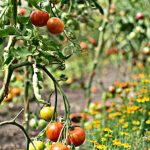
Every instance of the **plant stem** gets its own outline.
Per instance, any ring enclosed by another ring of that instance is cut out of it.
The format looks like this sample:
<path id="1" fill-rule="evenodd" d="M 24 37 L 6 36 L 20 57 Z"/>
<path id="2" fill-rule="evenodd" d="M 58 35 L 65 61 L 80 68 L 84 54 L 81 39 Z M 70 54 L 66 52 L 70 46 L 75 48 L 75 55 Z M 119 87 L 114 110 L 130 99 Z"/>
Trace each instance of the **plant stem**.
<path id="1" fill-rule="evenodd" d="M 29 126 L 29 95 L 28 97 L 29 91 L 29 75 L 28 71 L 29 67 L 27 65 L 25 68 L 25 73 L 24 77 L 25 75 L 24 89 L 24 103 L 25 107 L 24 114 L 25 124 L 25 128 L 26 132 L 28 132 Z"/>
<path id="2" fill-rule="evenodd" d="M 9 89 L 9 85 L 13 71 L 12 67 L 10 66 L 9 66 L 6 71 L 5 74 L 3 86 L 0 92 L 0 105 L 1 103 L 6 96 L 8 95 Z"/>
<path id="3" fill-rule="evenodd" d="M 93 81 L 95 74 L 98 64 L 100 55 L 103 53 L 104 38 L 104 34 L 108 23 L 109 16 L 110 2 L 109 0 L 108 1 L 108 5 L 106 17 L 104 18 L 103 23 L 101 27 L 101 29 L 99 34 L 99 38 L 98 42 L 99 41 L 98 45 L 96 49 L 94 61 L 91 73 L 89 77 L 89 79 L 87 89 L 87 95 L 86 108 L 88 108 L 90 103 L 91 103 L 91 89 Z"/>

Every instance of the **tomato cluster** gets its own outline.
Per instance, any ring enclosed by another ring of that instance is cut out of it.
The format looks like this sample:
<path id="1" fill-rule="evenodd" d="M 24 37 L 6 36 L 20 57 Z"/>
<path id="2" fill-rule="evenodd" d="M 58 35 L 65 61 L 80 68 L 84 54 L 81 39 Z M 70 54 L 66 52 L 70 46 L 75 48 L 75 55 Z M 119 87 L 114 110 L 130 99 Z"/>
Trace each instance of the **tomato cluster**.
<path id="1" fill-rule="evenodd" d="M 63 134 L 64 128 L 64 124 L 60 122 L 53 122 L 49 124 L 46 129 L 46 135 L 48 139 L 52 142 L 56 142 L 50 145 L 46 146 L 45 147 L 45 144 L 41 141 L 33 141 L 33 145 L 34 144 L 34 146 L 33 146 L 30 142 L 30 145 L 29 150 L 33 150 L 34 147 L 35 146 L 36 149 L 38 150 L 42 150 L 46 147 L 46 149 L 44 150 L 70 150 L 70 147 L 63 144 L 64 143 L 59 142 L 61 138 L 62 139 L 65 139 L 65 134 Z M 71 127 L 69 130 L 69 131 L 66 143 L 69 145 L 79 146 L 83 144 L 85 140 L 85 131 L 80 127 Z"/>
<path id="2" fill-rule="evenodd" d="M 32 24 L 38 27 L 48 26 L 47 27 L 48 31 L 52 34 L 56 35 L 61 34 L 64 30 L 64 23 L 59 18 L 55 17 L 50 18 L 49 14 L 45 11 L 41 10 L 36 10 L 32 11 L 32 12 L 30 16 L 30 20 Z"/>

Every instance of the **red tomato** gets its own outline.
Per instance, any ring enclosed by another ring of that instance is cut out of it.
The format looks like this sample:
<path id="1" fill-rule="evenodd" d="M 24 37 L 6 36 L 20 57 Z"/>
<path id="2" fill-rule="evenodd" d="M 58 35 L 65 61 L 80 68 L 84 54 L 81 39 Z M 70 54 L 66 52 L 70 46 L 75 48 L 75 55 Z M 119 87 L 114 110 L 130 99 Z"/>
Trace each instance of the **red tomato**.
<path id="1" fill-rule="evenodd" d="M 47 12 L 40 10 L 36 10 L 32 11 L 32 12 L 30 16 L 30 20 L 32 24 L 38 27 L 41 27 L 46 25 L 49 18 L 49 14 Z"/>
<path id="2" fill-rule="evenodd" d="M 55 122 L 50 124 L 49 124 L 47 128 L 46 127 L 46 132 L 47 138 L 54 142 L 56 142 L 58 139 L 61 131 L 63 127 L 63 125 L 59 122 Z"/>
<path id="3" fill-rule="evenodd" d="M 138 20 L 142 20 L 144 18 L 144 14 L 142 12 L 138 12 L 136 15 L 136 19 Z"/>
<path id="4" fill-rule="evenodd" d="M 19 8 L 18 11 L 18 15 L 23 16 L 25 16 L 26 12 L 27 11 L 23 8 Z"/>
<path id="5" fill-rule="evenodd" d="M 72 130 L 70 130 L 70 135 L 69 135 L 67 140 L 69 145 L 71 145 L 71 141 L 75 146 L 79 146 L 82 145 L 85 140 L 85 132 L 82 128 L 78 127 L 74 127 L 74 129 Z"/>
<path id="6" fill-rule="evenodd" d="M 70 148 L 63 144 L 59 142 L 58 143 L 52 144 L 49 149 L 50 150 L 70 150 Z"/>
<path id="7" fill-rule="evenodd" d="M 50 18 L 47 22 L 47 28 L 50 33 L 57 35 L 57 34 L 61 34 L 63 32 L 64 28 L 64 24 L 60 19 L 56 17 L 54 17 Z"/>

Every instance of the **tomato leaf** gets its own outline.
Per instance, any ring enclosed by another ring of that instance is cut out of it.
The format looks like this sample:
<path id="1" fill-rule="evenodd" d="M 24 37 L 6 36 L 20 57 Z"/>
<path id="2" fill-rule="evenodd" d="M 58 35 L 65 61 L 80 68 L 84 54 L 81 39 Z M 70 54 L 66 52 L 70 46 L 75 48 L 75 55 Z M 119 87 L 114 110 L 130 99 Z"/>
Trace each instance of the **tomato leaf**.
<path id="1" fill-rule="evenodd" d="M 8 26 L 4 29 L 0 29 L 0 37 L 7 37 L 9 35 L 15 35 L 17 33 L 17 29 L 16 28 L 11 26 Z"/>
<path id="2" fill-rule="evenodd" d="M 42 0 L 29 0 L 29 3 L 33 6 L 38 9 L 41 9 L 38 5 L 39 2 L 42 2 Z"/>
<path id="3" fill-rule="evenodd" d="M 27 24 L 29 21 L 29 17 L 19 16 L 17 18 L 19 23 L 22 24 Z"/>
<path id="4" fill-rule="evenodd" d="M 15 57 L 20 56 L 22 58 L 26 58 L 28 56 L 32 55 L 32 51 L 31 53 L 26 47 L 22 46 L 21 46 L 17 48 L 12 48 L 11 51 Z"/>

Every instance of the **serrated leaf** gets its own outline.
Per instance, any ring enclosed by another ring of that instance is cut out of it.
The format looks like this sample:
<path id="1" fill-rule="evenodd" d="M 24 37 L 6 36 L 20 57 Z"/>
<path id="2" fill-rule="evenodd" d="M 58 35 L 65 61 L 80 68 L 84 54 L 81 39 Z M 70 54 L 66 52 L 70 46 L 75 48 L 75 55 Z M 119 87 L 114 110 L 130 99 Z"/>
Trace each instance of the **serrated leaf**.
<path id="1" fill-rule="evenodd" d="M 29 17 L 19 16 L 17 18 L 19 23 L 22 24 L 27 24 L 29 21 Z"/>
<path id="2" fill-rule="evenodd" d="M 15 35 L 17 33 L 17 29 L 16 28 L 11 26 L 8 26 L 4 29 L 0 29 L 0 37 L 7 37 L 9 35 Z"/>
<path id="3" fill-rule="evenodd" d="M 38 5 L 39 2 L 42 2 L 42 0 L 29 0 L 29 3 L 33 6 L 38 9 L 41 9 Z"/>
<path id="4" fill-rule="evenodd" d="M 22 58 L 26 58 L 28 56 L 32 55 L 32 51 L 31 53 L 26 47 L 20 46 L 22 47 L 19 47 L 15 49 L 16 48 L 11 49 L 11 53 L 15 56 L 18 57 L 16 56 L 20 56 Z"/>
<path id="5" fill-rule="evenodd" d="M 48 52 L 42 51 L 40 51 L 40 55 L 46 59 L 47 59 L 49 63 L 51 63 L 53 59 L 52 54 L 51 56 Z"/>

